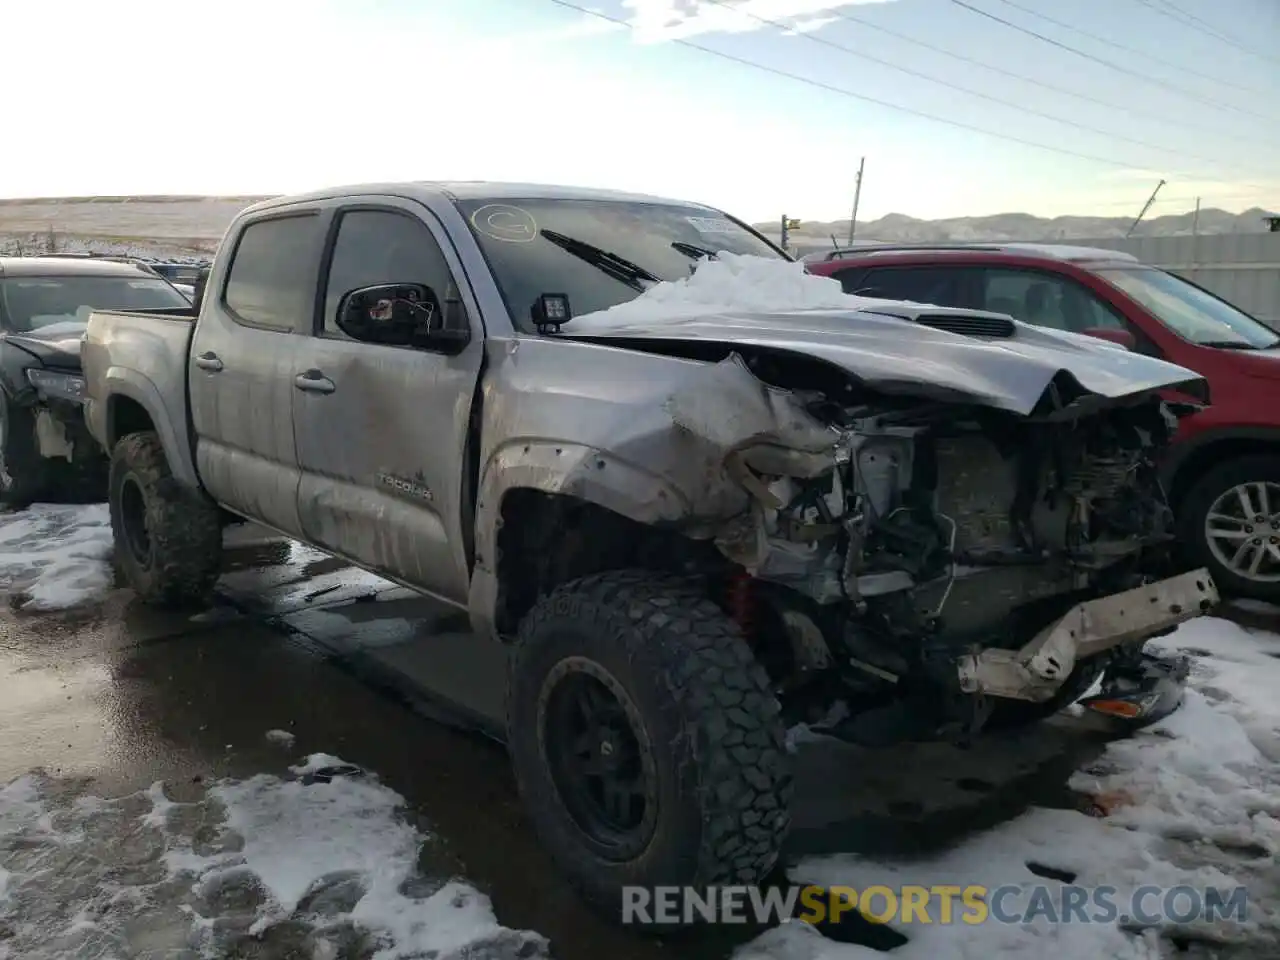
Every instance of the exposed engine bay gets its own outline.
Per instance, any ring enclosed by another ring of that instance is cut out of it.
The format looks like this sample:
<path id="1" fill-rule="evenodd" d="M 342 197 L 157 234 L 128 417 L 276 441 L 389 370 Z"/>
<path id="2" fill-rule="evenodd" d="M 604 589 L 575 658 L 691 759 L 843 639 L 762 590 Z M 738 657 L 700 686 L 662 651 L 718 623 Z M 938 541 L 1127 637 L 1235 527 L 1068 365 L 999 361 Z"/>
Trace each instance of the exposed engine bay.
<path id="1" fill-rule="evenodd" d="M 988 407 L 903 396 L 870 396 L 852 386 L 780 389 L 755 379 L 758 372 L 776 385 L 784 377 L 734 356 L 715 366 L 724 408 L 706 409 L 707 394 L 676 395 L 667 407 L 676 423 L 723 446 L 725 473 L 749 493 L 749 510 L 715 533 L 718 549 L 759 583 L 777 627 L 786 634 L 801 677 L 823 677 L 827 696 L 834 675 L 844 698 L 901 710 L 904 694 L 944 706 L 936 720 L 981 726 L 992 698 L 1046 703 L 1109 656 L 1131 654 L 1147 640 L 1208 609 L 1218 597 L 1205 571 L 1157 581 L 1173 538 L 1173 518 L 1156 472 L 1156 457 L 1177 429 L 1177 413 L 1153 392 L 1096 405 L 1049 390 L 1041 407 L 1027 417 Z"/>

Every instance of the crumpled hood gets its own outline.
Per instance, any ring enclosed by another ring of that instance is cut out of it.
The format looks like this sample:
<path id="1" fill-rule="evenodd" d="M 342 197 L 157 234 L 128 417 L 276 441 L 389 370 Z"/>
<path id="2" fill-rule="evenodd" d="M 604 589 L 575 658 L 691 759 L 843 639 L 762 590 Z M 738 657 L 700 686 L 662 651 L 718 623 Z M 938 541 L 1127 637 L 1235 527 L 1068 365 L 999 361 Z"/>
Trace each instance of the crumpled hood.
<path id="1" fill-rule="evenodd" d="M 1008 338 L 980 338 L 936 329 L 916 322 L 919 317 L 987 317 L 1009 322 L 1008 316 L 977 311 L 897 303 L 860 310 L 811 310 L 759 313 L 715 313 L 702 316 L 627 323 L 575 332 L 571 320 L 561 336 L 623 347 L 675 341 L 712 342 L 792 352 L 818 358 L 843 368 L 867 386 L 881 392 L 980 404 L 1028 416 L 1053 382 L 1112 400 L 1151 390 L 1179 386 L 1207 396 L 1207 384 L 1201 376 L 1185 368 L 1132 352 L 1095 338 L 1049 330 L 1014 321 L 1014 335 Z"/>
<path id="2" fill-rule="evenodd" d="M 10 334 L 5 338 L 7 343 L 20 347 L 48 366 L 75 369 L 79 369 L 82 337 L 87 325 L 76 320 L 47 325 L 28 332 Z"/>

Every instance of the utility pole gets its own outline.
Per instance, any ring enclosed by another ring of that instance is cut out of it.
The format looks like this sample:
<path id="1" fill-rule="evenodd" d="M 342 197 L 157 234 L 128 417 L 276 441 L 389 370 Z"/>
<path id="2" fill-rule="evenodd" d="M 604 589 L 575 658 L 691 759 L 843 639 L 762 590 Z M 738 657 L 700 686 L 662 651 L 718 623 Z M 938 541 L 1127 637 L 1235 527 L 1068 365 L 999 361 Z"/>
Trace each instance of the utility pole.
<path id="1" fill-rule="evenodd" d="M 1197 197 L 1196 199 L 1192 225 L 1192 265 L 1193 271 L 1198 264 L 1198 227 L 1200 215 L 1201 202 L 1201 198 Z"/>
<path id="2" fill-rule="evenodd" d="M 849 228 L 848 241 L 850 246 L 854 244 L 855 231 L 865 164 L 865 157 L 861 157 L 856 179 L 855 192 L 852 211 Z"/>
<path id="3" fill-rule="evenodd" d="M 1166 184 L 1165 180 L 1161 179 L 1148 199 L 1137 217 L 1126 233 L 1125 238 L 1129 238 L 1155 201 L 1157 195 L 1162 187 Z"/>
<path id="4" fill-rule="evenodd" d="M 801 225 L 801 220 L 794 218 L 789 218 L 786 214 L 782 214 L 781 221 L 780 246 L 785 251 L 789 251 L 789 231 L 799 229 Z"/>

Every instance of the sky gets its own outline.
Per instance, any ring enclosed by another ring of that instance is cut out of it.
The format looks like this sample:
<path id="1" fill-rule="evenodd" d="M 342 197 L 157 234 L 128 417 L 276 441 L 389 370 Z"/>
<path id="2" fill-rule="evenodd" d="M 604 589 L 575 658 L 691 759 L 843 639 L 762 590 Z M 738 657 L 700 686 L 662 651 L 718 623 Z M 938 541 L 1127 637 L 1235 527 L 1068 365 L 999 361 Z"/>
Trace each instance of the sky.
<path id="1" fill-rule="evenodd" d="M 1161 178 L 1167 182 L 1149 216 L 1211 207 L 1280 209 L 1280 3 L 1273 0 L 613 0 L 535 0 L 222 0 L 216 5 L 156 0 L 5 0 L 5 136 L 0 196 L 290 193 L 345 183 L 445 179 L 525 181 L 619 188 L 709 203 L 756 222 L 787 216 L 814 221 L 849 217 L 859 159 L 866 157 L 859 220 L 895 212 L 928 219 L 1019 211 L 1042 215 L 1136 215 Z"/>

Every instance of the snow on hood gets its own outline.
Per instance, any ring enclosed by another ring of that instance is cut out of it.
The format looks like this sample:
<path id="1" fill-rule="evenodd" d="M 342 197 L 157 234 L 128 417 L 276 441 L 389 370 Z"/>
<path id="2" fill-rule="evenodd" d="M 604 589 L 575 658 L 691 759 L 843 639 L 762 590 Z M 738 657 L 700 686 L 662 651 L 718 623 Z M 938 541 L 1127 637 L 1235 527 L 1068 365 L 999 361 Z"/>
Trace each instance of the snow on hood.
<path id="1" fill-rule="evenodd" d="M 839 281 L 806 272 L 804 263 L 723 252 L 716 259 L 699 261 L 692 276 L 655 285 L 634 299 L 605 310 L 574 317 L 571 322 L 572 333 L 589 333 L 639 322 L 644 324 L 722 313 L 749 312 L 773 312 L 805 310 L 861 310 L 898 302 L 845 294 Z"/>
<path id="2" fill-rule="evenodd" d="M 1052 384 L 1072 385 L 1101 398 L 1115 399 L 1163 388 L 1204 389 L 1204 378 L 1189 369 L 1133 352 L 1096 338 L 1064 333 L 1015 321 L 1012 338 L 975 337 L 918 323 L 922 314 L 938 317 L 1008 316 L 1001 314 L 846 295 L 837 280 L 808 274 L 801 263 L 725 253 L 718 260 L 700 262 L 691 277 L 655 285 L 627 303 L 572 319 L 562 335 L 601 343 L 704 342 L 794 352 L 825 360 L 853 374 L 865 386 L 885 393 L 983 405 L 1029 416 Z"/>

